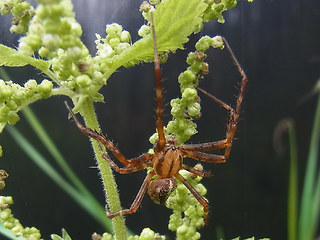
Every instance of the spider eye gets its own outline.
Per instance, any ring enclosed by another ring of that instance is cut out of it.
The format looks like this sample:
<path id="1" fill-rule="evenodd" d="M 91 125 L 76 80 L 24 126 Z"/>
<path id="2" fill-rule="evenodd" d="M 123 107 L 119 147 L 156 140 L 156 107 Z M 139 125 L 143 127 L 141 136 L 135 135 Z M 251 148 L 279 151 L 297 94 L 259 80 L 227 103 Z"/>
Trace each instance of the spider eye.
<path id="1" fill-rule="evenodd" d="M 150 182 L 150 184 L 148 188 L 148 193 L 150 197 L 155 203 L 160 204 L 164 204 L 166 201 L 169 195 L 176 189 L 177 185 L 176 180 L 173 178 L 166 178 L 160 179 L 162 178 L 158 178 Z"/>

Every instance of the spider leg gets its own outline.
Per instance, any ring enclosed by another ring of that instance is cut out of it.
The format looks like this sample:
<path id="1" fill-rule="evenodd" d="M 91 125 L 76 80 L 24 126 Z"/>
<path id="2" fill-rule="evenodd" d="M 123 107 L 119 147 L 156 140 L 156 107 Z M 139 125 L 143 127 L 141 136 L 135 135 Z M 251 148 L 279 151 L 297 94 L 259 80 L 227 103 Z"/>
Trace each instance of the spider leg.
<path id="1" fill-rule="evenodd" d="M 242 78 L 236 102 L 235 108 L 233 108 L 217 98 L 210 94 L 200 88 L 197 89 L 199 90 L 213 100 L 221 105 L 229 111 L 229 119 L 227 125 L 226 138 L 222 140 L 213 142 L 198 144 L 194 144 L 184 145 L 180 147 L 182 151 L 186 152 L 186 156 L 203 161 L 216 162 L 225 162 L 229 157 L 232 146 L 232 142 L 236 131 L 243 99 L 248 80 L 246 75 L 240 64 L 236 58 L 231 48 L 225 38 L 222 38 L 228 51 Z M 202 152 L 215 150 L 225 148 L 224 157 L 218 155 L 199 153 Z M 197 151 L 194 153 L 190 152 L 192 151 Z"/>
<path id="2" fill-rule="evenodd" d="M 183 155 L 200 161 L 214 163 L 225 163 L 227 158 L 223 155 L 210 154 L 196 151 L 180 151 L 184 154 Z"/>
<path id="3" fill-rule="evenodd" d="M 210 177 L 211 175 L 211 173 L 209 172 L 204 171 L 200 171 L 196 169 L 193 167 L 191 167 L 187 165 L 183 164 L 182 167 L 184 169 L 196 175 L 196 176 L 205 177 Z"/>
<path id="4" fill-rule="evenodd" d="M 212 142 L 196 144 L 185 144 L 180 147 L 181 150 L 192 151 L 200 151 L 202 152 L 216 150 L 225 148 L 227 145 L 227 140 L 225 139 L 223 140 L 221 140 Z"/>
<path id="5" fill-rule="evenodd" d="M 140 189 L 135 198 L 129 209 L 124 209 L 117 212 L 112 213 L 110 213 L 106 205 L 106 213 L 108 218 L 110 219 L 117 216 L 121 215 L 125 215 L 135 213 L 139 207 L 147 190 L 147 189 L 152 178 L 155 174 L 154 171 L 150 171 L 144 180 L 140 188 Z"/>
<path id="6" fill-rule="evenodd" d="M 209 206 L 207 200 L 198 193 L 193 187 L 183 176 L 178 173 L 174 176 L 183 183 L 189 190 L 194 196 L 197 200 L 204 208 L 204 223 L 207 224 L 208 222 L 208 216 Z"/>
<path id="7" fill-rule="evenodd" d="M 96 140 L 102 144 L 113 153 L 114 156 L 123 164 L 128 167 L 136 166 L 141 164 L 149 160 L 150 158 L 150 154 L 145 154 L 133 159 L 126 159 L 126 158 L 115 145 L 102 134 L 90 129 L 83 126 L 72 111 L 72 110 L 66 101 L 65 100 L 65 104 L 67 108 L 75 122 L 80 131 L 84 134 Z"/>
<path id="8" fill-rule="evenodd" d="M 158 134 L 158 139 L 157 146 L 159 151 L 164 148 L 166 142 L 164 130 L 164 126 L 162 116 L 163 111 L 162 100 L 162 89 L 161 72 L 159 58 L 157 50 L 156 38 L 155 31 L 153 16 L 153 14 L 151 11 L 151 25 L 153 37 L 154 53 L 154 70 L 156 82 L 156 103 L 157 107 L 156 112 L 156 127 Z"/>
<path id="9" fill-rule="evenodd" d="M 110 165 L 114 170 L 121 174 L 126 174 L 136 172 L 147 168 L 152 166 L 154 164 L 151 162 L 146 163 L 146 161 L 150 160 L 152 156 L 151 154 L 146 153 L 135 159 L 136 160 L 139 162 L 143 162 L 141 164 L 131 167 L 120 167 L 105 153 L 100 145 L 99 144 L 100 151 L 103 157 Z"/>

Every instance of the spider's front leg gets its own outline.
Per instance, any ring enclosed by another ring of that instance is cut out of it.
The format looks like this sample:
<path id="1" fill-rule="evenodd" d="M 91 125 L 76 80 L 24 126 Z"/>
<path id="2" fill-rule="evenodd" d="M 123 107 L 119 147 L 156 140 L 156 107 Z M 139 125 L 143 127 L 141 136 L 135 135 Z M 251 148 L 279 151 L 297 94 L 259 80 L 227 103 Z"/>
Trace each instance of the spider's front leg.
<path id="1" fill-rule="evenodd" d="M 126 158 L 114 144 L 102 134 L 90 129 L 83 126 L 72 111 L 72 110 L 66 101 L 65 100 L 65 104 L 68 110 L 75 122 L 80 131 L 84 134 L 96 140 L 100 143 L 104 145 L 107 149 L 111 151 L 114 156 L 123 164 L 127 167 L 132 167 L 136 166 L 141 165 L 150 160 L 151 156 L 151 154 L 146 153 L 136 158 L 130 159 L 126 159 Z M 117 165 L 109 158 L 103 157 L 110 163 L 111 167 L 112 166 Z M 111 163 L 109 162 L 113 162 L 113 165 Z M 113 169 L 117 170 L 116 168 Z"/>

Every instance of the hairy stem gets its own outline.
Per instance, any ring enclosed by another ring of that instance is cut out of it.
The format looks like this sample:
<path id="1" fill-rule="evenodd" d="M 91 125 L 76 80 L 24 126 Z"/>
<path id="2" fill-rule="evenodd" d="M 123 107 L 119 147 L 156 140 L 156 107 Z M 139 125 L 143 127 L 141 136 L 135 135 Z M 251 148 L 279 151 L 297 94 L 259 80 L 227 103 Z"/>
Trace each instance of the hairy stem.
<path id="1" fill-rule="evenodd" d="M 121 206 L 117 188 L 111 169 L 109 165 L 102 156 L 100 152 L 99 145 L 97 141 L 90 138 L 94 152 L 103 183 L 108 204 L 108 206 L 111 212 L 115 212 L 121 210 Z M 86 123 L 87 127 L 100 133 L 100 128 L 95 114 L 93 104 L 91 100 L 87 98 L 81 106 L 81 113 Z M 115 239 L 120 240 L 126 240 L 127 238 L 126 228 L 123 216 L 119 216 L 112 219 L 114 229 Z"/>

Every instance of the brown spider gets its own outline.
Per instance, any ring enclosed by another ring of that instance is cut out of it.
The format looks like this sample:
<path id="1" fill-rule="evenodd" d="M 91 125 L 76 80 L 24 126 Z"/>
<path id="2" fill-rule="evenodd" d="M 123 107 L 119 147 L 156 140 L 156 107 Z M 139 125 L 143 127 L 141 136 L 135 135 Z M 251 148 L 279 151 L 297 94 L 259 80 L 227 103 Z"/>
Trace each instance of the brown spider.
<path id="1" fill-rule="evenodd" d="M 186 156 L 200 161 L 214 163 L 224 163 L 229 157 L 239 118 L 240 110 L 247 82 L 247 78 L 244 72 L 233 53 L 227 41 L 223 38 L 224 43 L 241 75 L 242 79 L 235 108 L 231 107 L 198 87 L 200 91 L 221 105 L 229 111 L 229 119 L 227 126 L 226 137 L 222 140 L 197 144 L 185 144 L 178 147 L 177 141 L 173 136 L 165 137 L 162 115 L 163 108 L 162 105 L 162 91 L 161 74 L 152 15 L 151 14 L 152 24 L 152 28 L 155 57 L 154 61 L 155 65 L 154 69 L 156 84 L 156 127 L 158 134 L 158 138 L 153 149 L 155 153 L 145 153 L 135 158 L 127 159 L 113 143 L 102 134 L 84 127 L 78 120 L 66 102 L 66 106 L 80 131 L 104 145 L 125 167 L 119 167 L 100 147 L 101 153 L 105 159 L 113 169 L 121 174 L 126 174 L 136 172 L 151 167 L 153 168 L 147 175 L 142 184 L 139 191 L 129 209 L 124 209 L 117 212 L 110 213 L 107 208 L 107 217 L 111 218 L 122 215 L 135 213 L 139 207 L 146 192 L 147 191 L 152 200 L 157 203 L 164 203 L 168 197 L 175 189 L 177 185 L 175 178 L 182 182 L 189 190 L 204 208 L 204 222 L 207 223 L 209 206 L 207 201 L 199 194 L 183 176 L 179 174 L 179 169 L 184 169 L 198 176 L 205 177 L 209 177 L 210 173 L 198 170 L 183 164 L 183 157 Z M 213 151 L 218 149 L 225 149 L 224 155 L 217 155 L 205 152 Z M 156 174 L 157 178 L 153 179 Z"/>

